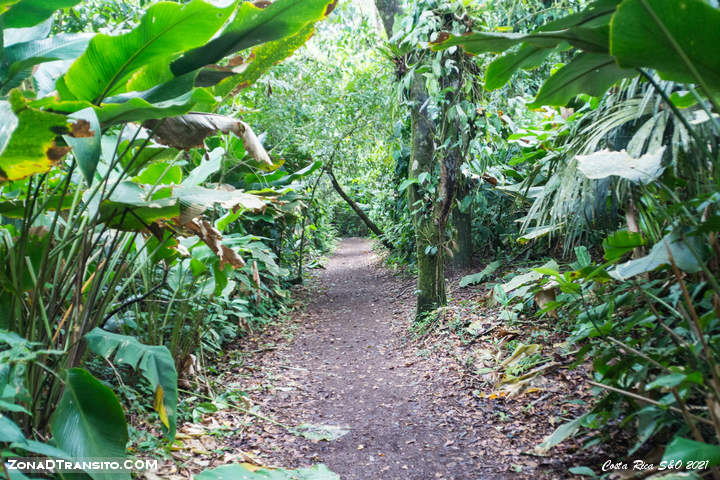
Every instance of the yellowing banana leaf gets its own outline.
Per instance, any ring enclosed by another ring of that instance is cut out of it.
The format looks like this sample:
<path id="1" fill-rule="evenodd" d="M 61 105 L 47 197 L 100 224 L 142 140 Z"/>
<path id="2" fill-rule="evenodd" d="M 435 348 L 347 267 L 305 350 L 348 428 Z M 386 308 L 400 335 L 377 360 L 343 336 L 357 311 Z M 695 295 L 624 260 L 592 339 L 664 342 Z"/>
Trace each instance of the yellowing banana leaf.
<path id="1" fill-rule="evenodd" d="M 44 173 L 54 166 L 67 152 L 70 148 L 56 145 L 56 138 L 63 134 L 71 134 L 72 127 L 68 120 L 65 116 L 30 108 L 19 91 L 13 89 L 8 102 L 0 101 L 0 112 L 3 116 L 3 121 L 0 127 L 0 181 L 17 180 L 36 173 Z"/>

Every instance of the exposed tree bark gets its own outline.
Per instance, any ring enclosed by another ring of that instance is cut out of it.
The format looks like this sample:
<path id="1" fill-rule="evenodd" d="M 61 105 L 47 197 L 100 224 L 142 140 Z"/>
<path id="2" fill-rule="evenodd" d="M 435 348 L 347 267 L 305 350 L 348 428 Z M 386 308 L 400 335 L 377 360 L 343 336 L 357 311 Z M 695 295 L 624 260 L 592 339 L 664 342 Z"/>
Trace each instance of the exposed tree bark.
<path id="1" fill-rule="evenodd" d="M 464 213 L 457 207 L 452 214 L 452 221 L 457 233 L 456 248 L 454 252 L 453 263 L 458 267 L 462 268 L 469 267 L 472 261 L 473 248 L 472 241 L 472 210 L 469 206 Z M 460 181 L 458 185 L 458 190 L 457 199 L 462 200 L 469 192 L 469 186 L 467 181 Z"/>
<path id="2" fill-rule="evenodd" d="M 400 13 L 400 9 L 399 0 L 375 0 L 375 4 L 381 18 L 382 23 L 388 38 L 392 38 L 395 15 Z"/>
<path id="3" fill-rule="evenodd" d="M 394 246 L 390 242 L 386 240 L 382 231 L 365 213 L 347 194 L 341 187 L 334 174 L 330 165 L 326 171 L 331 181 L 333 187 L 337 192 L 355 212 L 358 216 L 367 226 L 381 241 L 384 246 L 390 250 L 394 250 Z"/>

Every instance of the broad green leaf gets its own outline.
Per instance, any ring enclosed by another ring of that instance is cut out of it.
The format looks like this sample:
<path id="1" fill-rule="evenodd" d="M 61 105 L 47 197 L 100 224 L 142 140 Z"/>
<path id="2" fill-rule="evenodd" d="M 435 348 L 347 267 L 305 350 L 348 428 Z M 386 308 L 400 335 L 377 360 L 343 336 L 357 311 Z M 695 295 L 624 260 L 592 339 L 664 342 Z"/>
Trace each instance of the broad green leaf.
<path id="1" fill-rule="evenodd" d="M 63 115 L 41 111 L 28 107 L 21 93 L 14 89 L 10 96 L 10 103 L 14 116 L 17 120 L 17 124 L 7 141 L 7 133 L 14 123 L 11 115 L 8 124 L 0 127 L 0 147 L 5 142 L 5 147 L 0 155 L 0 180 L 17 180 L 33 174 L 46 172 L 58 161 L 63 157 L 67 149 L 55 146 L 55 139 L 60 134 L 70 132 L 68 121 Z M 0 109 L 8 110 L 4 103 L 0 103 Z"/>
<path id="2" fill-rule="evenodd" d="M 2 413 L 0 413 L 0 442 L 5 442 L 9 443 L 16 442 L 24 442 L 25 438 L 21 430 L 12 420 Z"/>
<path id="3" fill-rule="evenodd" d="M 164 61 L 168 62 L 175 56 L 191 48 L 204 45 L 227 20 L 233 8 L 217 8 L 200 0 L 194 0 L 187 4 L 160 2 L 151 6 L 141 20 L 139 25 L 129 33 L 120 36 L 96 35 L 91 41 L 86 52 L 71 66 L 64 78 L 64 83 L 68 91 L 77 99 L 90 101 L 98 105 L 106 97 L 127 91 L 127 83 L 133 73 L 154 62 Z M 170 72 L 166 71 L 164 76 L 155 80 L 156 85 L 172 78 Z"/>
<path id="4" fill-rule="evenodd" d="M 10 6 L 9 10 L 4 13 L 1 19 L 5 28 L 20 28 L 31 27 L 36 25 L 51 17 L 56 10 L 75 6 L 81 0 L 20 0 L 16 2 L 2 2 Z M 4 9 L 0 4 L 0 12 Z"/>
<path id="5" fill-rule="evenodd" d="M 322 166 L 322 161 L 318 160 L 299 170 L 289 174 L 285 171 L 277 171 L 265 174 L 254 174 L 256 173 L 247 174 L 244 178 L 245 188 L 251 190 L 256 190 L 268 187 L 277 187 L 286 186 L 299 179 L 309 176 Z"/>
<path id="6" fill-rule="evenodd" d="M 697 255 L 702 255 L 703 249 L 696 236 L 683 239 L 679 230 L 675 230 L 667 235 L 654 245 L 649 254 L 643 257 L 629 261 L 619 265 L 609 273 L 614 278 L 618 280 L 626 280 L 637 275 L 650 272 L 662 266 L 670 265 L 669 249 L 676 265 L 680 270 L 691 273 L 699 272 L 702 268 L 688 246 L 689 244 Z"/>
<path id="7" fill-rule="evenodd" d="M 496 59 L 489 65 L 486 73 L 485 84 L 485 89 L 492 90 L 502 87 L 510 79 L 514 72 L 521 68 L 535 67 L 544 61 L 552 50 L 524 44 L 515 52 L 510 53 Z"/>
<path id="8" fill-rule="evenodd" d="M 214 92 L 220 96 L 225 97 L 238 91 L 252 84 L 272 66 L 290 56 L 314 34 L 314 23 L 309 23 L 297 33 L 290 37 L 266 43 L 253 49 L 248 61 L 240 66 L 242 72 L 222 81 L 214 88 Z"/>
<path id="9" fill-rule="evenodd" d="M 400 183 L 400 184 L 397 189 L 397 191 L 401 193 L 405 191 L 410 185 L 419 183 L 417 178 L 409 178 L 404 180 Z"/>
<path id="10" fill-rule="evenodd" d="M 720 91 L 720 57 L 717 53 L 717 47 L 720 43 L 720 11 L 703 0 L 626 0 L 621 3 L 611 22 L 610 43 L 610 52 L 615 58 L 620 66 L 628 68 L 645 67 L 656 69 L 664 79 L 682 82 L 699 83 L 674 45 L 677 45 L 710 88 L 715 92 Z"/>
<path id="11" fill-rule="evenodd" d="M 542 443 L 535 448 L 541 452 L 546 452 L 557 445 L 561 443 L 576 433 L 580 428 L 585 417 L 584 415 L 583 415 L 558 427 L 553 433 L 546 437 Z"/>
<path id="12" fill-rule="evenodd" d="M 588 179 L 600 179 L 612 176 L 618 176 L 636 183 L 647 184 L 657 179 L 663 172 L 662 160 L 665 150 L 665 146 L 654 152 L 647 153 L 638 158 L 633 158 L 625 151 L 614 152 L 606 149 L 598 151 L 588 155 L 576 155 L 578 169 Z"/>
<path id="13" fill-rule="evenodd" d="M 578 467 L 574 467 L 569 469 L 568 471 L 573 474 L 575 475 L 588 476 L 593 478 L 597 478 L 598 477 L 596 473 L 590 468 L 586 466 L 580 466 Z"/>
<path id="14" fill-rule="evenodd" d="M 679 437 L 675 437 L 666 447 L 662 460 L 666 462 L 675 462 L 679 460 L 684 466 L 687 462 L 696 461 L 709 461 L 708 468 L 711 468 L 720 465 L 720 446 L 708 444 Z"/>
<path id="15" fill-rule="evenodd" d="M 182 183 L 187 186 L 196 186 L 206 181 L 208 177 L 220 170 L 222 164 L 223 156 L 225 152 L 222 148 L 215 148 L 207 154 L 209 160 L 204 160 L 188 174 L 187 178 Z"/>
<path id="16" fill-rule="evenodd" d="M 68 145 L 70 146 L 80 168 L 89 186 L 93 180 L 101 154 L 101 140 L 102 132 L 99 121 L 95 112 L 92 108 L 88 108 L 74 113 L 68 117 L 77 120 L 83 120 L 89 123 L 91 136 L 78 137 L 74 137 L 67 135 L 63 137 Z"/>
<path id="17" fill-rule="evenodd" d="M 677 368 L 670 368 L 675 373 L 671 373 L 658 376 L 655 380 L 654 380 L 645 386 L 647 391 L 657 388 L 670 388 L 675 387 L 684 382 L 690 382 L 698 384 L 702 384 L 703 382 L 702 374 L 699 372 L 695 372 L 687 373 L 683 371 L 677 371 Z"/>
<path id="18" fill-rule="evenodd" d="M 211 470 L 207 470 L 195 476 L 193 480 L 300 480 L 340 480 L 339 476 L 331 471 L 324 464 L 319 464 L 309 468 L 303 468 L 295 470 L 275 469 L 270 470 L 262 468 L 253 471 L 252 465 L 247 465 L 252 468 L 250 470 L 243 465 L 224 465 Z"/>
<path id="19" fill-rule="evenodd" d="M 135 182 L 149 185 L 174 184 L 180 184 L 182 181 L 182 168 L 178 165 L 174 165 L 163 162 L 157 162 L 149 165 L 137 176 L 132 179 Z"/>
<path id="20" fill-rule="evenodd" d="M 601 54 L 580 53 L 572 61 L 553 74 L 542 86 L 534 102 L 528 105 L 531 108 L 537 108 L 544 105 L 563 106 L 579 94 L 584 93 L 597 97 L 602 96 L 609 87 L 624 78 L 635 75 L 636 72 L 619 68 L 610 56 Z"/>
<path id="21" fill-rule="evenodd" d="M 605 253 L 604 255 L 606 260 L 611 261 L 617 260 L 627 253 L 636 248 L 643 246 L 645 242 L 641 234 L 637 232 L 633 232 L 626 230 L 622 230 L 616 232 L 604 239 L 602 245 Z"/>
<path id="22" fill-rule="evenodd" d="M 8 11 L 11 6 L 19 2 L 21 0 L 0 0 L 0 15 L 3 14 L 7 11 Z"/>
<path id="23" fill-rule="evenodd" d="M 128 438 L 126 419 L 120 403 L 111 389 L 104 385 L 84 369 L 74 368 L 68 370 L 63 394 L 56 408 L 51 421 L 51 430 L 54 439 L 59 448 L 75 459 L 125 457 L 125 448 Z M 93 480 L 103 480 L 130 479 L 129 473 L 101 471 L 87 472 Z"/>
<path id="24" fill-rule="evenodd" d="M 267 42 L 278 40 L 298 34 L 309 24 L 322 19 L 333 10 L 334 4 L 333 0 L 277 0 L 265 8 L 261 8 L 249 2 L 243 2 L 231 23 L 223 30 L 222 34 L 205 45 L 188 52 L 171 64 L 171 72 L 177 76 L 185 74 L 209 64 L 216 63 L 230 54 Z"/>
<path id="25" fill-rule="evenodd" d="M 103 125 L 108 125 L 131 122 L 140 122 L 148 120 L 172 117 L 185 114 L 199 105 L 207 106 L 215 102 L 213 98 L 206 89 L 194 89 L 174 99 L 152 103 L 140 98 L 135 98 L 123 103 L 106 103 L 96 110 L 98 117 Z"/>
<path id="26" fill-rule="evenodd" d="M 167 431 L 171 442 L 174 438 L 176 429 L 176 411 L 178 398 L 177 387 L 177 374 L 172 356 L 166 346 L 150 346 L 142 344 L 134 337 L 111 333 L 97 327 L 84 336 L 90 350 L 108 360 L 114 359 L 115 364 L 127 365 L 136 370 L 140 370 L 145 378 L 149 381 L 155 391 L 155 400 L 154 405 Z"/>
<path id="27" fill-rule="evenodd" d="M 505 33 L 501 32 L 475 32 L 470 34 L 459 36 L 451 35 L 437 44 L 432 46 L 433 50 L 443 50 L 453 46 L 459 46 L 467 52 L 475 55 L 483 53 L 500 53 L 512 47 L 521 43 L 530 38 L 529 34 L 516 33 L 510 32 Z M 556 44 L 549 43 L 544 47 L 548 48 L 556 46 Z"/>

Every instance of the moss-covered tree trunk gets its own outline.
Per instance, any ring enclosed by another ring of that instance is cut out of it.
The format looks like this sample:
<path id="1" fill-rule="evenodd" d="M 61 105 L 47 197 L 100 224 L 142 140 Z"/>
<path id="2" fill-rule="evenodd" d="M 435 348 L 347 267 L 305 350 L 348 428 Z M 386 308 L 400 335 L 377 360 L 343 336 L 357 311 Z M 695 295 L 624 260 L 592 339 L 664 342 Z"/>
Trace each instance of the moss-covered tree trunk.
<path id="1" fill-rule="evenodd" d="M 435 198 L 423 194 L 423 187 L 413 183 L 408 190 L 408 204 L 414 213 L 413 217 L 416 239 L 418 279 L 416 316 L 420 316 L 437 308 L 446 303 L 444 268 L 444 251 L 443 246 L 445 225 L 437 222 L 438 218 L 435 214 Z M 422 77 L 417 74 L 411 90 L 412 108 L 412 139 L 410 165 L 408 173 L 409 178 L 417 178 L 423 173 L 434 176 L 435 156 L 432 127 L 426 108 L 427 95 Z"/>

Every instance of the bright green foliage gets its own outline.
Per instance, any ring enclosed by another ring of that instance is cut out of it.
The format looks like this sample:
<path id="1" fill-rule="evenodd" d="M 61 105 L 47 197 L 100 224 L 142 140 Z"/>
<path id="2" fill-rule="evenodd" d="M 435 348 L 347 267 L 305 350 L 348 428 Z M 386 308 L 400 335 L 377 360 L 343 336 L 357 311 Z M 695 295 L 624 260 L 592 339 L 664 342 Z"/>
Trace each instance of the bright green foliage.
<path id="1" fill-rule="evenodd" d="M 159 415 L 161 421 L 167 430 L 170 441 L 174 439 L 177 424 L 176 411 L 178 399 L 177 386 L 177 374 L 175 370 L 173 358 L 167 348 L 163 346 L 150 346 L 141 344 L 135 337 L 115 334 L 96 327 L 84 337 L 90 350 L 108 360 L 112 360 L 119 365 L 127 365 L 134 369 L 141 371 L 146 379 L 150 382 L 154 392 L 154 399 L 153 404 Z"/>
<path id="2" fill-rule="evenodd" d="M 230 116 L 211 114 L 219 100 L 209 89 L 196 87 L 208 77 L 198 69 L 231 53 L 255 45 L 258 61 L 239 81 L 250 83 L 300 47 L 314 31 L 314 23 L 329 14 L 329 2 L 280 2 L 264 10 L 249 3 L 229 2 L 223 9 L 199 0 L 186 3 L 154 2 L 140 16 L 138 3 L 129 7 L 132 19 L 94 18 L 92 28 L 115 23 L 129 28 L 122 34 L 68 34 L 57 31 L 65 27 L 74 32 L 85 28 L 76 12 L 62 12 L 57 23 L 47 19 L 58 9 L 78 2 L 20 0 L 0 3 L 4 41 L 0 66 L 0 166 L 2 173 L 0 265 L 0 327 L 10 331 L 0 336 L 0 412 L 0 440 L 4 456 L 27 453 L 77 459 L 124 456 L 129 437 L 123 408 L 109 387 L 117 380 L 85 358 L 87 349 L 120 366 L 135 368 L 153 387 L 150 395 L 136 397 L 155 409 L 171 441 L 178 423 L 177 370 L 201 345 L 204 353 L 219 354 L 227 341 L 279 314 L 288 296 L 284 282 L 290 273 L 277 256 L 290 239 L 304 198 L 302 181 L 322 166 L 319 161 L 281 172 L 283 158 L 270 158 L 250 126 Z M 196 64 L 181 75 L 172 72 L 169 64 L 207 43 L 232 18 L 225 32 L 234 38 L 232 48 L 184 58 Z M 87 472 L 91 478 L 129 478 L 129 473 Z M 36 435 L 53 439 L 58 448 L 30 439 Z M 191 126 L 190 139 L 168 127 Z M 134 389 L 137 378 L 130 375 L 121 393 Z M 80 6 L 84 16 L 95 1 Z M 111 8 L 94 15 L 113 17 Z M 268 39 L 274 44 L 260 50 Z"/>
<path id="3" fill-rule="evenodd" d="M 51 429 L 58 446 L 74 459 L 81 459 L 108 457 L 121 458 L 125 456 L 125 445 L 128 439 L 125 417 L 121 406 L 112 390 L 93 377 L 90 373 L 83 369 L 74 368 L 67 371 L 65 389 L 53 417 Z M 122 474 L 108 471 L 97 471 L 88 473 L 93 480 L 130 478 L 129 473 Z"/>
<path id="4" fill-rule="evenodd" d="M 4 28 L 22 28 L 31 27 L 46 20 L 57 10 L 61 8 L 73 7 L 81 1 L 79 0 L 13 0 L 0 3 L 0 12 L 3 12 L 3 4 L 6 10 L 0 19 Z"/>
<path id="5" fill-rule="evenodd" d="M 5 92 L 17 86 L 30 75 L 34 66 L 46 62 L 58 60 L 73 60 L 83 53 L 90 40 L 90 36 L 82 34 L 62 34 L 49 38 L 35 39 L 11 44 L 3 50 L 3 60 L 9 66 L 0 73 L 0 91 Z"/>

